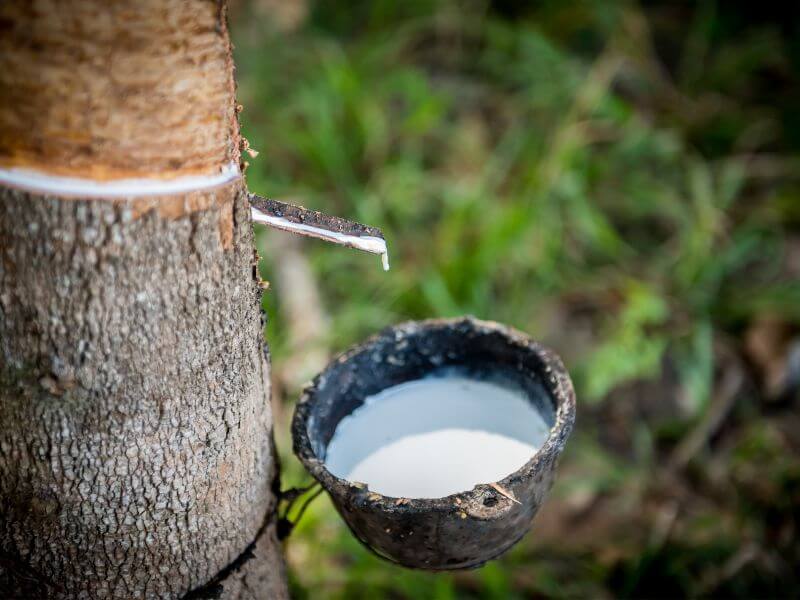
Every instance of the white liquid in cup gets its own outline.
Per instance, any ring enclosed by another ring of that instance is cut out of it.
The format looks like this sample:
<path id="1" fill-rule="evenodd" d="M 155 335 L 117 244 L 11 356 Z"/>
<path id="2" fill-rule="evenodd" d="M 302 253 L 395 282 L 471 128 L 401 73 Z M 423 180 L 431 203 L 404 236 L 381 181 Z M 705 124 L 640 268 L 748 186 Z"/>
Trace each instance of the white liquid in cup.
<path id="1" fill-rule="evenodd" d="M 476 484 L 496 482 L 521 468 L 547 439 L 549 428 L 542 415 L 519 390 L 487 381 L 457 376 L 425 378 L 391 387 L 367 398 L 364 404 L 339 423 L 327 448 L 326 466 L 333 474 L 350 481 L 366 483 L 370 490 L 387 496 L 409 498 L 437 498 L 472 489 Z"/>

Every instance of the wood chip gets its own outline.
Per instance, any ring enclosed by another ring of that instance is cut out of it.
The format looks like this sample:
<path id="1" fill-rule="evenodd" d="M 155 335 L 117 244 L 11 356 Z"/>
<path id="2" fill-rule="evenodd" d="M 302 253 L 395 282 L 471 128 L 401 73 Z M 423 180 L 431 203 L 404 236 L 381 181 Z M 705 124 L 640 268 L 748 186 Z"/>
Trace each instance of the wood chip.
<path id="1" fill-rule="evenodd" d="M 513 502 L 521 505 L 521 502 L 516 499 L 513 493 L 496 483 L 488 484 L 499 493 Z"/>

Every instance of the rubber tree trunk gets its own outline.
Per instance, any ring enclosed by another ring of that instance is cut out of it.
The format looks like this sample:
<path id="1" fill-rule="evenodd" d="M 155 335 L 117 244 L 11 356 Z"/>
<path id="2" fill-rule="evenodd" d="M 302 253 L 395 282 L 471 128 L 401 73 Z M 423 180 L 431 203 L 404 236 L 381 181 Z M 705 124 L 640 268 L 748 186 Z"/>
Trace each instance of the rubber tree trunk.
<path id="1" fill-rule="evenodd" d="M 140 598 L 163 597 L 281 598 L 287 596 L 284 568 L 274 526 L 277 476 L 252 229 L 243 181 L 237 174 L 240 142 L 234 96 L 233 70 L 223 3 L 204 1 L 6 0 L 0 4 L 0 168 L 25 167 L 39 173 L 108 182 L 121 179 L 173 180 L 179 176 L 216 176 L 231 165 L 235 173 L 227 183 L 177 194 L 102 196 L 37 191 L 24 185 L 0 187 L 0 598 Z"/>

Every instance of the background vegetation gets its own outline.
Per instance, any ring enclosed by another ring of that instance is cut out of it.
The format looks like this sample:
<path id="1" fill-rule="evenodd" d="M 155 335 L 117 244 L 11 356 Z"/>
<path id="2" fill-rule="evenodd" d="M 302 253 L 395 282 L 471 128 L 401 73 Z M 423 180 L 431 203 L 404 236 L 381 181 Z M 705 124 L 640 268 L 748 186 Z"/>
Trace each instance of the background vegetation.
<path id="1" fill-rule="evenodd" d="M 287 487 L 309 479 L 292 459 L 286 426 L 301 382 L 323 366 L 328 356 L 398 320 L 469 313 L 512 324 L 555 348 L 565 359 L 577 385 L 580 416 L 552 494 L 529 535 L 511 553 L 479 570 L 447 574 L 414 573 L 377 560 L 355 542 L 324 496 L 311 506 L 287 545 L 293 591 L 298 598 L 493 598 L 556 597 L 797 596 L 800 589 L 800 412 L 800 15 L 798 9 L 753 2 L 539 2 L 526 7 L 507 1 L 328 2 L 239 0 L 232 13 L 244 134 L 259 153 L 246 172 L 251 190 L 381 227 L 389 239 L 393 270 L 383 274 L 376 258 L 317 242 L 297 242 L 284 234 L 259 230 L 262 276 L 272 284 L 265 298 L 273 356 L 279 439 Z"/>

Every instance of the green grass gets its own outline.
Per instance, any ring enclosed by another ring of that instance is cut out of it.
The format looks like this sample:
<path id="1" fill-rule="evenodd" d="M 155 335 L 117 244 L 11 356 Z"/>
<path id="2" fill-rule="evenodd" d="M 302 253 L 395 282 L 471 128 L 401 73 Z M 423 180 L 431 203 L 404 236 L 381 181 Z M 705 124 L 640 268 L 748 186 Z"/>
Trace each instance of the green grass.
<path id="1" fill-rule="evenodd" d="M 712 2 L 678 8 L 670 4 L 544 2 L 513 16 L 481 2 L 318 3 L 295 29 L 280 29 L 269 18 L 270 2 L 238 4 L 233 24 L 244 135 L 260 153 L 247 170 L 249 189 L 383 228 L 390 244 L 392 271 L 383 274 L 375 258 L 314 241 L 303 245 L 332 323 L 325 343 L 335 352 L 397 320 L 469 313 L 515 325 L 552 346 L 566 359 L 579 395 L 579 423 L 550 502 L 525 541 L 500 560 L 474 572 L 435 575 L 398 569 L 367 554 L 349 534 L 325 497 L 315 502 L 287 544 L 295 595 L 312 598 L 476 598 L 782 594 L 799 584 L 790 562 L 796 559 L 800 470 L 798 435 L 786 431 L 795 411 L 785 402 L 770 406 L 755 368 L 739 366 L 746 383 L 722 426 L 673 480 L 665 470 L 674 449 L 710 411 L 723 369 L 747 363 L 745 336 L 755 321 L 768 316 L 790 333 L 800 327 L 800 156 L 799 45 L 779 18 L 770 23 Z M 264 296 L 270 320 L 267 332 L 277 366 L 290 359 L 285 310 L 275 287 Z M 298 465 L 285 457 L 286 485 L 304 480 Z M 262 262 L 262 276 L 271 281 L 279 254 L 267 254 Z M 286 423 L 279 423 L 279 446 L 287 451 Z M 295 389 L 280 401 L 291 404 Z"/>

